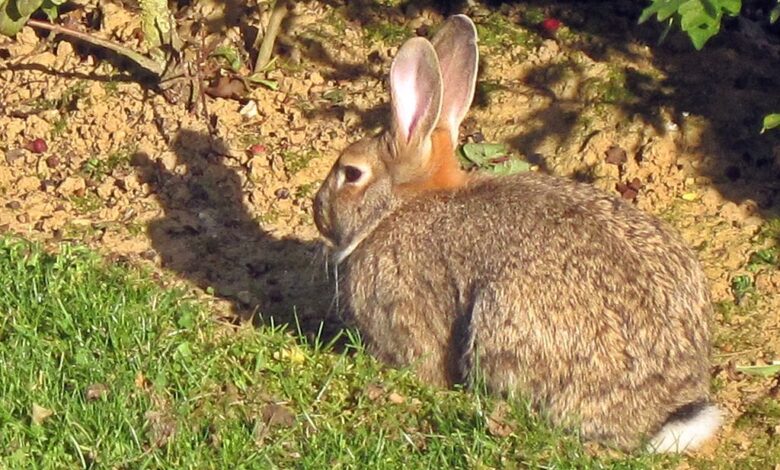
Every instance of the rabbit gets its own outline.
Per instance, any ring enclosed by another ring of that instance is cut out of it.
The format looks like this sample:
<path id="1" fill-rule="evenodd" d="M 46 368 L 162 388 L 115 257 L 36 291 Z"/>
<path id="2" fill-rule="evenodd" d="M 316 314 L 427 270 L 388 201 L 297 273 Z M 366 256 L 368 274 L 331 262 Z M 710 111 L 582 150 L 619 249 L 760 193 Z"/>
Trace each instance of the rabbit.
<path id="1" fill-rule="evenodd" d="M 358 329 L 370 354 L 393 367 L 411 367 L 422 380 L 441 387 L 479 383 L 497 396 L 524 396 L 556 425 L 573 430 L 584 439 L 628 451 L 643 448 L 653 452 L 680 452 L 696 448 L 717 433 L 723 414 L 709 398 L 711 302 L 705 276 L 694 254 L 670 227 L 626 202 L 586 184 L 535 172 L 496 177 L 462 170 L 454 153 L 460 125 L 473 100 L 478 64 L 477 32 L 467 15 L 450 16 L 431 41 L 418 37 L 407 40 L 398 51 L 390 68 L 391 120 L 388 130 L 353 143 L 339 156 L 315 197 L 313 219 L 341 274 L 338 290 L 348 321 Z"/>

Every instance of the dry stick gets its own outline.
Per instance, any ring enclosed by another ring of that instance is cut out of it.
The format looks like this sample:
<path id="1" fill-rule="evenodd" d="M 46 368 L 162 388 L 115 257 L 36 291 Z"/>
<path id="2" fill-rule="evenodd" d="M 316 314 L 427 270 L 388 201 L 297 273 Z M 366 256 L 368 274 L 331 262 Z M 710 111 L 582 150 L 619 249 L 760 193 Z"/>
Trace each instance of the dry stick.
<path id="1" fill-rule="evenodd" d="M 140 66 L 158 77 L 162 77 L 164 71 L 162 67 L 153 60 L 136 51 L 111 41 L 101 39 L 79 31 L 38 20 L 30 19 L 26 23 L 33 27 L 50 31 L 54 33 L 72 37 L 96 46 L 103 47 L 134 61 Z"/>
<path id="2" fill-rule="evenodd" d="M 254 71 L 258 72 L 267 66 L 271 58 L 273 47 L 283 19 L 287 12 L 287 0 L 277 0 L 274 5 L 274 8 L 268 22 L 265 35 L 263 37 L 258 53 L 257 59 L 255 63 Z M 255 46 L 258 44 L 256 40 Z"/>

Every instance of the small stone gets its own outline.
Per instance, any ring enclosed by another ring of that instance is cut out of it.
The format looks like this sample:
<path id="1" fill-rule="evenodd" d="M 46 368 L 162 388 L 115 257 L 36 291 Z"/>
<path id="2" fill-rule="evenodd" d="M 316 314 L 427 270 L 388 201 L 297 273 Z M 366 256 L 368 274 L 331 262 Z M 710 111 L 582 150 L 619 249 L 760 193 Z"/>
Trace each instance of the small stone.
<path id="1" fill-rule="evenodd" d="M 24 162 L 25 152 L 23 149 L 12 149 L 7 151 L 5 155 L 6 161 L 9 165 L 14 165 L 17 161 Z"/>
<path id="2" fill-rule="evenodd" d="M 324 83 L 324 79 L 320 73 L 315 71 L 311 73 L 309 77 L 311 84 L 315 85 L 319 85 Z"/>
<path id="3" fill-rule="evenodd" d="M 104 397 L 108 394 L 109 390 L 105 384 L 100 383 L 96 383 L 87 387 L 84 393 L 86 401 L 94 401 L 100 399 Z"/>
<path id="4" fill-rule="evenodd" d="M 34 176 L 23 176 L 17 181 L 16 185 L 16 189 L 20 192 L 25 192 L 36 191 L 40 189 L 41 185 L 40 179 Z"/>
<path id="5" fill-rule="evenodd" d="M 58 156 L 54 155 L 51 156 L 47 157 L 45 161 L 47 166 L 50 168 L 54 168 L 60 165 L 60 160 Z"/>
<path id="6" fill-rule="evenodd" d="M 84 179 L 80 177 L 76 176 L 69 176 L 60 184 L 58 188 L 58 192 L 62 195 L 67 196 L 82 194 L 86 189 L 86 183 Z"/>
<path id="7" fill-rule="evenodd" d="M 381 398 L 384 393 L 384 389 L 380 385 L 374 384 L 369 384 L 365 387 L 364 392 L 366 396 L 370 401 L 374 402 Z"/>

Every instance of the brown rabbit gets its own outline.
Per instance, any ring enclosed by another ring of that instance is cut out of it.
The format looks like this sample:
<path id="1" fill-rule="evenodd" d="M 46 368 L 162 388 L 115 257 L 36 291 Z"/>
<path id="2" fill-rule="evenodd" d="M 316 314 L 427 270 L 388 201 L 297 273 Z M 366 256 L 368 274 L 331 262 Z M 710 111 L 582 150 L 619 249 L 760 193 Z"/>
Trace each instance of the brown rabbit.
<path id="1" fill-rule="evenodd" d="M 431 42 L 421 38 L 411 39 L 401 47 L 391 67 L 392 125 L 386 133 L 354 143 L 341 154 L 315 198 L 315 221 L 343 274 L 340 291 L 350 317 L 373 355 L 393 366 L 414 366 L 420 377 L 436 385 L 470 384 L 477 375 L 493 393 L 525 395 L 557 424 L 579 430 L 584 438 L 631 450 L 647 442 L 653 451 L 680 451 L 694 448 L 718 431 L 720 410 L 709 402 L 710 301 L 705 279 L 695 256 L 669 227 L 621 200 L 584 184 L 532 172 L 506 177 L 470 176 L 461 170 L 454 155 L 459 126 L 473 99 L 477 65 L 476 29 L 468 16 L 451 17 Z"/>

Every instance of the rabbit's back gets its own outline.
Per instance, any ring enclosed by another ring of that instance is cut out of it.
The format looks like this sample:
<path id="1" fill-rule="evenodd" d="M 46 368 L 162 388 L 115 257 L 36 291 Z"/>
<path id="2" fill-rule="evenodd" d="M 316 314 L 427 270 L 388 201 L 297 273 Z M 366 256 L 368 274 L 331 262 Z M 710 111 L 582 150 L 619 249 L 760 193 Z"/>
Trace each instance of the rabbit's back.
<path id="1" fill-rule="evenodd" d="M 704 277 L 694 255 L 675 233 L 658 220 L 590 186 L 540 174 L 528 173 L 510 177 L 477 179 L 460 190 L 416 197 L 386 217 L 347 260 L 346 295 L 353 316 L 374 355 L 399 366 L 418 361 L 421 375 L 442 384 L 468 380 L 479 374 L 492 390 L 510 393 L 520 391 L 549 411 L 553 420 L 562 424 L 579 422 L 586 437 L 632 447 L 644 433 L 656 431 L 675 410 L 707 397 L 710 301 Z"/>

